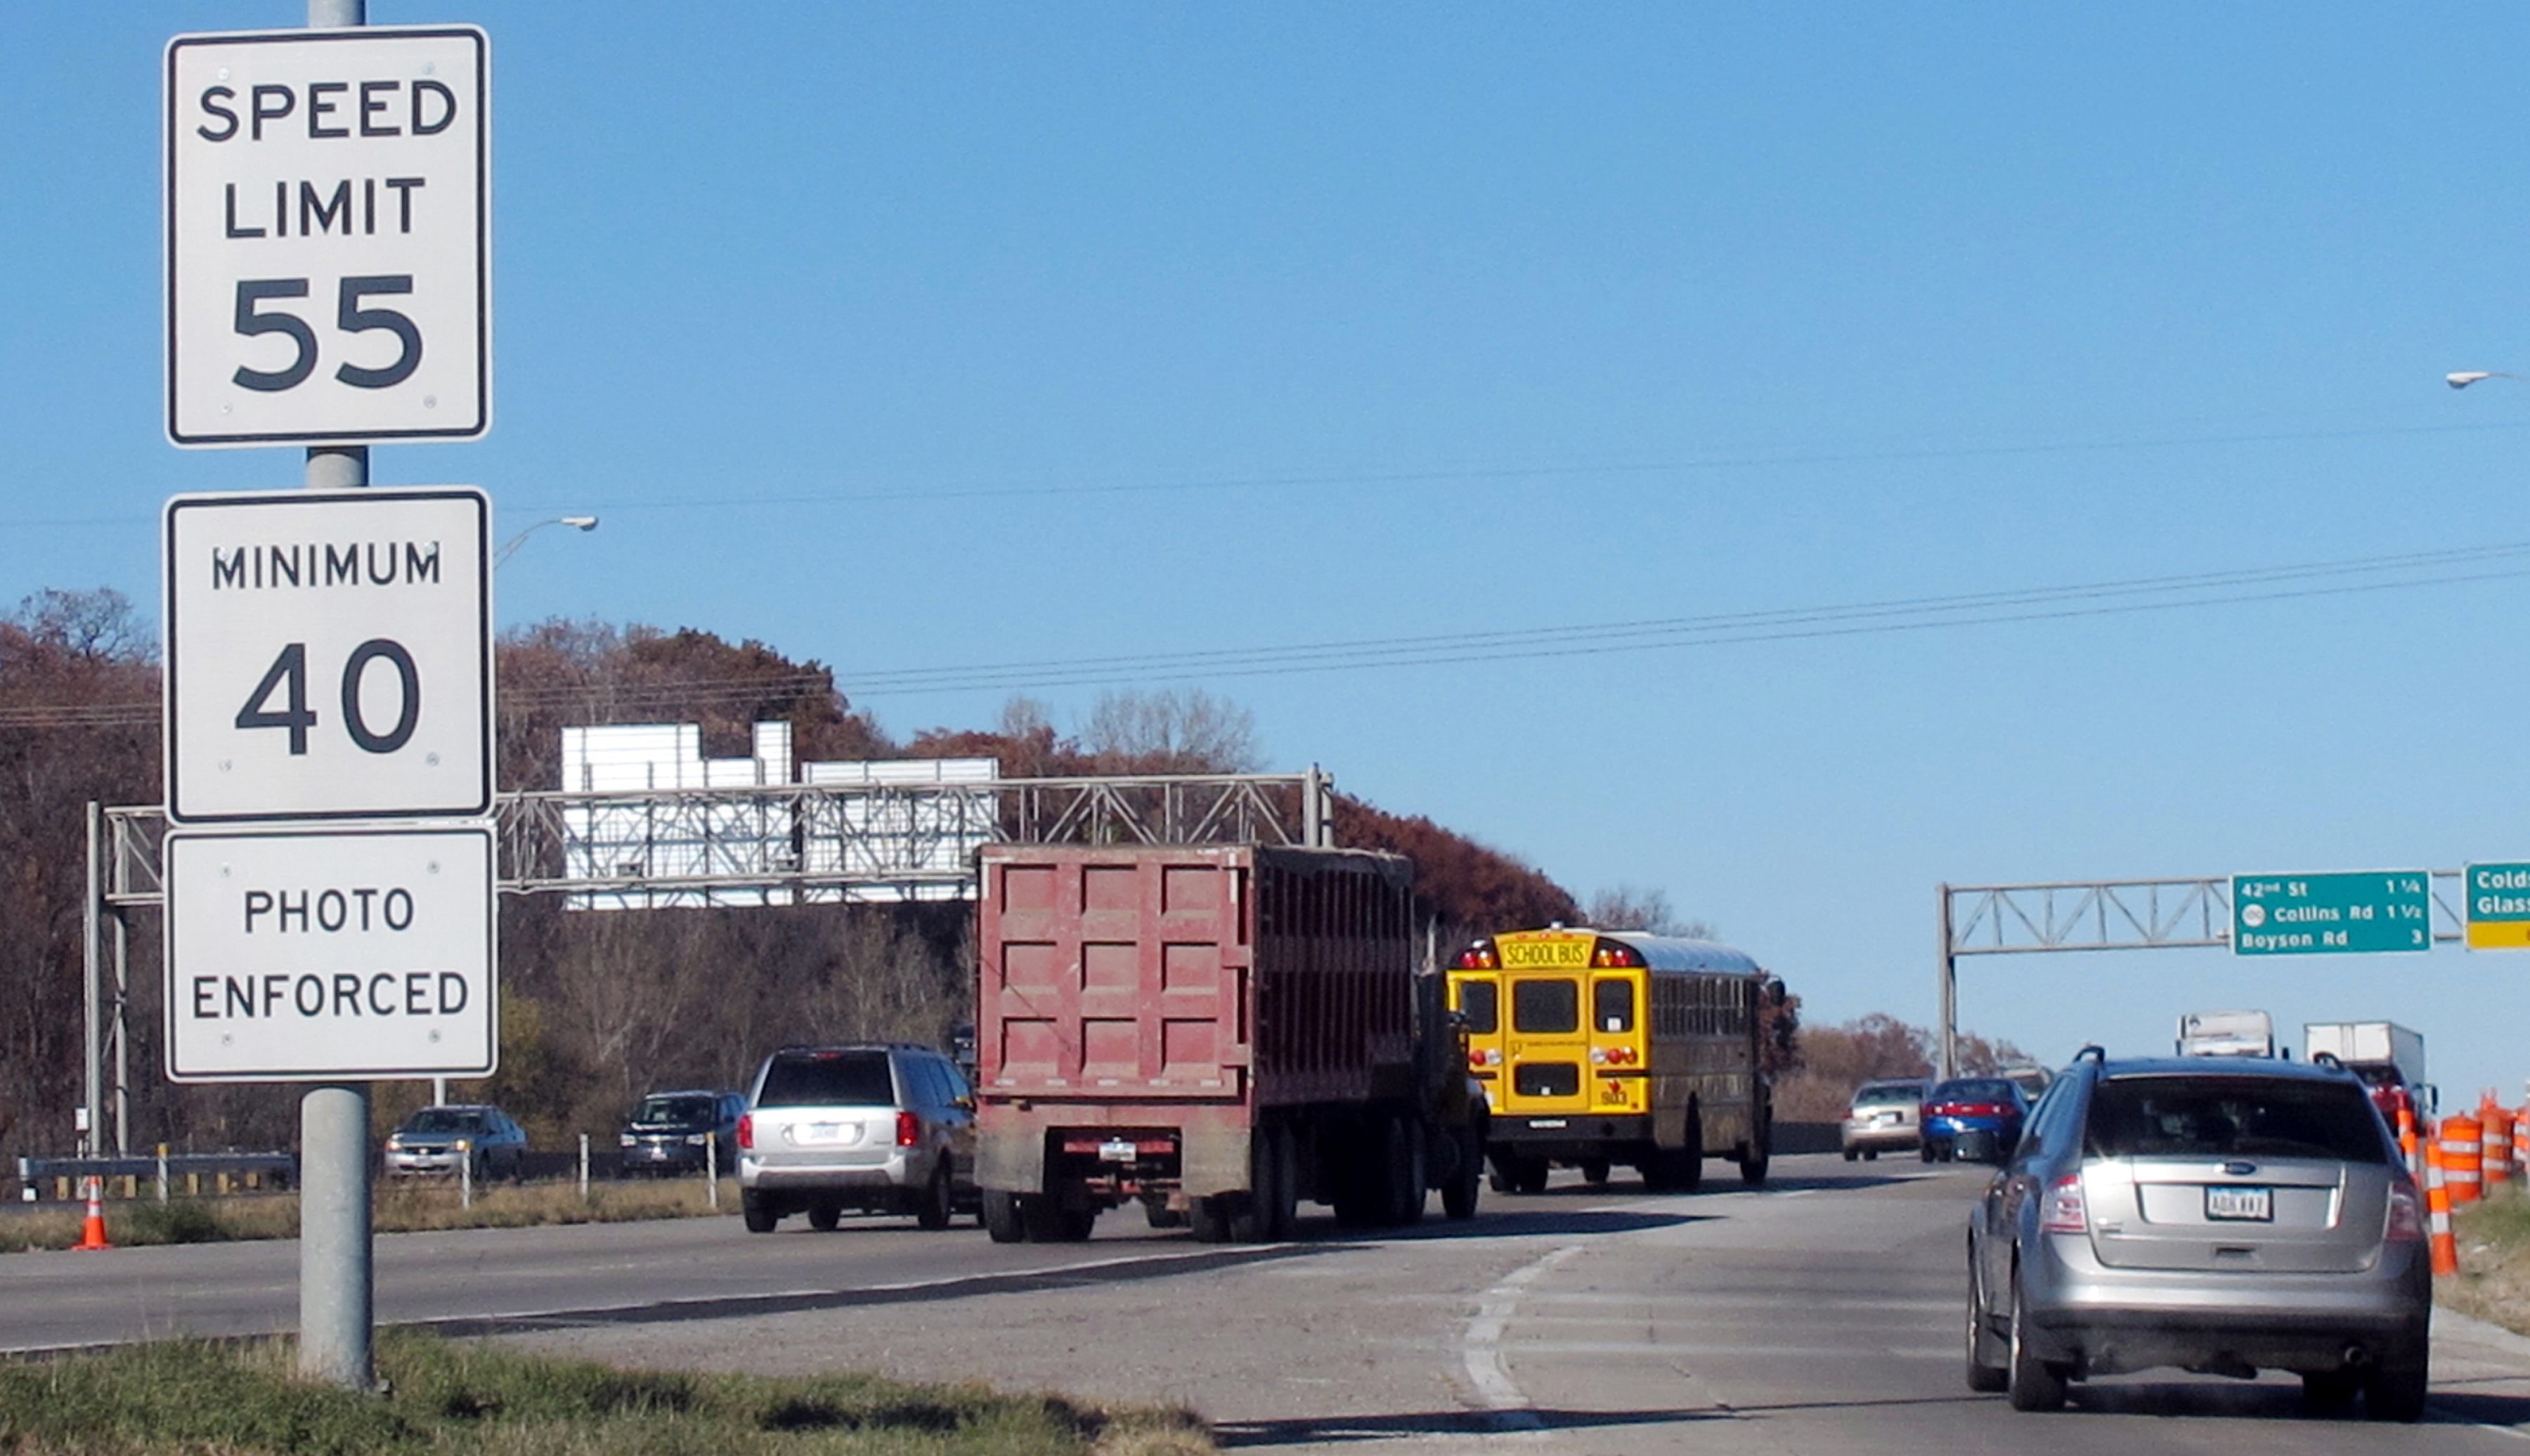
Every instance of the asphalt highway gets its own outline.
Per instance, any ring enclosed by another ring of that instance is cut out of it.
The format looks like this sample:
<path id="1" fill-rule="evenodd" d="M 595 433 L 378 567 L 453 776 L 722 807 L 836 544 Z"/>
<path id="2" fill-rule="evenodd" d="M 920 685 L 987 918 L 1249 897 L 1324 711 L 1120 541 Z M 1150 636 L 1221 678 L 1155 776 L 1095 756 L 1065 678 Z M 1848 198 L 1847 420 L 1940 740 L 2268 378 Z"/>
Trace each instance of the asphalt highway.
<path id="1" fill-rule="evenodd" d="M 1564 1181 L 1534 1198 L 1489 1196 L 1478 1219 L 1365 1237 L 1309 1217 L 1293 1245 L 1223 1250 L 1111 1214 L 1088 1245 L 996 1247 L 971 1228 L 925 1235 L 900 1219 L 852 1219 L 826 1235 L 793 1220 L 774 1236 L 747 1236 L 734 1218 L 379 1237 L 379 1318 L 630 1365 L 789 1373 L 866 1368 L 920 1378 L 974 1378 L 1093 1398 L 1182 1401 L 1211 1418 L 1232 1449 L 1346 1452 L 1493 1450 L 1510 1443 L 1546 1452 L 2515 1452 L 2529 1435 L 2530 1341 L 2456 1320 L 2438 1324 L 2433 1415 L 2416 1429 L 2306 1416 L 2296 1382 L 2144 1374 L 2079 1386 L 2068 1412 L 2033 1417 L 1965 1390 L 1959 1371 L 1962 1221 L 1983 1170 L 1796 1157 L 1763 1192 L 1718 1178 L 1695 1197 L 1651 1197 L 1622 1182 L 1598 1190 Z M 0 1258 L 0 1349 L 56 1347 L 174 1333 L 230 1334 L 287 1329 L 296 1320 L 295 1246 L 268 1243 Z"/>

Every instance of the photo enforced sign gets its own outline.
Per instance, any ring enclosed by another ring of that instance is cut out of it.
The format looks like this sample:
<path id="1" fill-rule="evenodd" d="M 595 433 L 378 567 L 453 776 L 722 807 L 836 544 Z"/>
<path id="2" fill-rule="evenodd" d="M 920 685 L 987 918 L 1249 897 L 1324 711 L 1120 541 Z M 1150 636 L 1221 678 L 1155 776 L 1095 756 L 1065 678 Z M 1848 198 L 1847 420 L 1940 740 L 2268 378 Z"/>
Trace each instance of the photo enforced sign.
<path id="1" fill-rule="evenodd" d="M 260 832 L 171 832 L 165 843 L 168 1075 L 177 1083 L 491 1075 L 498 1051 L 493 836 L 483 825 L 433 829 L 319 829 Z"/>

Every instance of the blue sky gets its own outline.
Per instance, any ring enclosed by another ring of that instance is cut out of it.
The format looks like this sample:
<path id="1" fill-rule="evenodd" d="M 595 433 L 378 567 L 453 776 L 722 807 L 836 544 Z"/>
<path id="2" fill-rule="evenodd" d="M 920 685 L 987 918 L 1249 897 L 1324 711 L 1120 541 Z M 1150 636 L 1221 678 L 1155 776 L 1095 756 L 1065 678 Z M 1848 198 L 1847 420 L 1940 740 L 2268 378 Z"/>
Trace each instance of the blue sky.
<path id="1" fill-rule="evenodd" d="M 855 673 L 1701 616 L 2279 566 L 2529 541 L 2530 385 L 2444 389 L 2446 369 L 2529 367 L 2520 150 L 2507 144 L 2530 16 L 2305 6 L 1687 8 L 477 5 L 453 11 L 371 0 L 374 23 L 476 21 L 494 41 L 496 426 L 482 443 L 380 449 L 378 482 L 483 484 L 509 531 L 568 511 L 602 514 L 597 533 L 540 535 L 501 574 L 504 622 L 566 615 L 708 628 Z M 1352 792 L 1475 833 L 1574 886 L 1654 885 L 1784 972 L 1819 1018 L 1933 1014 L 1934 884 L 2530 859 L 2523 814 L 2524 578 L 2407 589 L 1878 635 L 1263 676 L 1177 675 L 1251 706 L 1277 767 L 1325 763 Z M 172 33 L 297 24 L 292 0 L 28 9 L 10 40 L 42 63 L 0 93 L 8 267 L 0 269 L 0 594 L 110 584 L 154 607 L 155 513 L 169 493 L 296 484 L 295 452 L 176 452 L 159 433 L 158 56 Z M 2389 1015 L 2424 1030 L 2446 1088 L 2520 1087 L 2530 955 L 2241 965 L 2197 952 L 1980 961 L 1962 979 L 1965 1021 L 2058 1060 L 2088 1040 L 2148 1051 L 2184 1009 L 2260 1004 L 2282 1021 Z M 853 696 L 895 730 L 991 720 L 999 689 Z M 1067 721 L 1097 689 L 1039 689 Z"/>

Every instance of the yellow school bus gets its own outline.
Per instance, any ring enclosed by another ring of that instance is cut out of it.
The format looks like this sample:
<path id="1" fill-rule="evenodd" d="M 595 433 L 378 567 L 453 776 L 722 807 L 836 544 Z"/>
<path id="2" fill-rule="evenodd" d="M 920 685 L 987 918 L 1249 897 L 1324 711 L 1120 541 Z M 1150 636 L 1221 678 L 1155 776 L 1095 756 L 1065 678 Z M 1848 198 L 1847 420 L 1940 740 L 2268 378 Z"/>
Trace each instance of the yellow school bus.
<path id="1" fill-rule="evenodd" d="M 1763 1183 L 1771 1157 L 1772 1106 L 1759 1053 L 1763 999 L 1780 994 L 1780 985 L 1741 951 L 1715 943 L 1636 933 L 1552 927 L 1479 939 L 1458 955 L 1448 971 L 1449 1004 L 1467 1025 L 1470 1070 L 1484 1085 L 1492 1112 L 1487 1151 L 1497 1192 L 1539 1192 L 1553 1164 L 1579 1167 L 1589 1182 L 1604 1182 L 1615 1164 L 1632 1164 L 1654 1192 L 1685 1192 L 1699 1187 L 1704 1159 L 1717 1155 L 1735 1160 L 1747 1184 Z"/>

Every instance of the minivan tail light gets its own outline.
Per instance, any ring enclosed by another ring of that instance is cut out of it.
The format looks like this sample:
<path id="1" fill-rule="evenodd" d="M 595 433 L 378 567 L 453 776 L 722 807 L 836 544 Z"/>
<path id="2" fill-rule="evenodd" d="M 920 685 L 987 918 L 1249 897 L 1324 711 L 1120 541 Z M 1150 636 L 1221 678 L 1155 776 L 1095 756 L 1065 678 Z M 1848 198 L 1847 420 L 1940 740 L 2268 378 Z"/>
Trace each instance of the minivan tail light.
<path id="1" fill-rule="evenodd" d="M 2384 1240 L 2391 1242 L 2414 1242 L 2423 1240 L 2426 1233 L 2424 1211 L 2419 1197 L 2412 1183 L 2402 1180 L 2392 1183 L 2390 1189 Z"/>
<path id="2" fill-rule="evenodd" d="M 2060 1177 L 2050 1185 L 2042 1211 L 2042 1230 L 2048 1233 L 2082 1234 L 2087 1232 L 2087 1217 L 2080 1177 L 2076 1174 Z"/>
<path id="3" fill-rule="evenodd" d="M 913 1148 L 919 1141 L 920 1124 L 916 1114 L 909 1110 L 900 1110 L 897 1115 L 895 1145 L 900 1148 Z"/>
<path id="4" fill-rule="evenodd" d="M 751 1151 L 754 1146 L 752 1119 L 752 1112 L 742 1113 L 738 1122 L 736 1133 L 738 1147 L 742 1150 Z"/>

